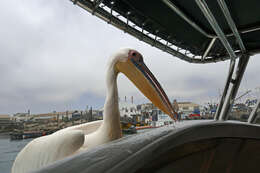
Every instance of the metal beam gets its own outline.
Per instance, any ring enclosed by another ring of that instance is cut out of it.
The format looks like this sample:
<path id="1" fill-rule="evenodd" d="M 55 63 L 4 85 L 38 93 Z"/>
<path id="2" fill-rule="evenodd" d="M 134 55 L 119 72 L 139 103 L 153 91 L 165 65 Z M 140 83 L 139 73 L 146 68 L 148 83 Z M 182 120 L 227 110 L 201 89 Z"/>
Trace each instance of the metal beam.
<path id="1" fill-rule="evenodd" d="M 181 17 L 188 23 L 201 33 L 207 37 L 210 38 L 214 38 L 219 36 L 210 34 L 205 31 L 197 24 L 192 20 L 183 12 L 171 1 L 169 0 L 162 0 L 165 4 L 175 12 Z M 248 28 L 241 30 L 238 31 L 238 33 L 243 33 L 241 34 L 245 33 L 252 32 L 260 30 L 260 26 L 257 26 L 253 28 Z M 228 37 L 234 36 L 234 35 L 233 31 L 232 33 L 225 34 L 227 38 Z"/>
<path id="2" fill-rule="evenodd" d="M 207 5 L 205 1 L 201 0 L 195 0 L 197 4 L 210 24 L 218 36 L 218 37 L 226 49 L 231 58 L 231 59 L 235 59 L 236 57 L 235 53 L 229 43 L 225 35 L 221 29 L 212 13 Z"/>
<path id="3" fill-rule="evenodd" d="M 248 123 L 256 123 L 258 113 L 257 115 L 257 111 L 260 105 L 260 98 L 259 98 L 257 103 L 253 110 L 252 111 L 248 119 Z"/>
<path id="4" fill-rule="evenodd" d="M 246 49 L 240 36 L 234 21 L 233 20 L 230 13 L 228 8 L 224 0 L 219 0 L 217 1 L 229 25 L 229 26 L 231 29 L 239 45 L 242 52 L 245 52 L 246 50 Z"/>
<path id="5" fill-rule="evenodd" d="M 232 78 L 232 77 L 234 70 L 235 64 L 235 60 L 231 59 L 230 61 L 230 65 L 229 69 L 228 78 L 227 76 L 225 87 L 222 95 L 218 106 L 216 111 L 214 119 L 217 120 L 219 119 L 222 108 L 227 94 L 227 92 L 229 88 Z"/>
<path id="6" fill-rule="evenodd" d="M 248 63 L 248 61 L 250 57 L 249 55 L 242 55 L 239 59 L 238 65 L 237 66 L 235 79 L 231 79 L 231 81 L 233 84 L 229 90 L 229 92 L 225 99 L 225 101 L 219 117 L 219 120 L 227 120 L 236 96 L 244 73 Z"/>
<path id="7" fill-rule="evenodd" d="M 206 58 L 209 52 L 216 40 L 216 37 L 212 38 L 212 39 L 207 48 L 202 57 L 202 61 Z"/>
<path id="8" fill-rule="evenodd" d="M 209 34 L 205 31 L 197 24 L 193 21 L 183 12 L 174 4 L 171 1 L 167 0 L 161 0 L 176 13 L 188 23 L 195 29 L 201 33 L 205 36 L 209 38 L 213 38 L 218 36 L 211 35 Z"/>
<path id="9" fill-rule="evenodd" d="M 246 33 L 258 31 L 260 30 L 260 26 L 254 26 L 256 27 L 247 28 L 243 30 L 239 31 L 239 32 L 243 34 Z"/>

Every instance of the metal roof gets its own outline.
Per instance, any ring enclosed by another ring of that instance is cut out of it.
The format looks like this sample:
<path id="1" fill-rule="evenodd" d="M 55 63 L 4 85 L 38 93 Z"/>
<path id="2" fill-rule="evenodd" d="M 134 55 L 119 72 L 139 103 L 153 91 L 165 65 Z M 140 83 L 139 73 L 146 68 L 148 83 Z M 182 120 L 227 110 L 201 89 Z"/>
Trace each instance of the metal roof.
<path id="1" fill-rule="evenodd" d="M 193 63 L 209 63 L 227 60 L 236 58 L 242 54 L 254 54 L 260 52 L 260 13 L 259 8 L 260 4 L 259 0 L 244 1 L 244 0 L 229 1 L 221 0 L 213 1 L 195 0 L 191 1 L 175 0 L 146 1 L 134 0 L 71 0 L 76 4 L 91 13 L 129 34 L 149 44 L 183 60 Z"/>

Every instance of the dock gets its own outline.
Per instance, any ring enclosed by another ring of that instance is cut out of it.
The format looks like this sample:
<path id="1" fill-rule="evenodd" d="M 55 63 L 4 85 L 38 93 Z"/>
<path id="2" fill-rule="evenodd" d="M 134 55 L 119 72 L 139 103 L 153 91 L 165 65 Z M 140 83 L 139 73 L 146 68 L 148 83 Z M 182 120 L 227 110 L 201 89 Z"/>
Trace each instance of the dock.
<path id="1" fill-rule="evenodd" d="M 59 129 L 54 129 L 56 130 L 42 131 L 23 131 L 11 132 L 10 135 L 10 139 L 13 140 L 18 140 L 31 138 L 35 138 L 51 134 L 58 130 Z"/>

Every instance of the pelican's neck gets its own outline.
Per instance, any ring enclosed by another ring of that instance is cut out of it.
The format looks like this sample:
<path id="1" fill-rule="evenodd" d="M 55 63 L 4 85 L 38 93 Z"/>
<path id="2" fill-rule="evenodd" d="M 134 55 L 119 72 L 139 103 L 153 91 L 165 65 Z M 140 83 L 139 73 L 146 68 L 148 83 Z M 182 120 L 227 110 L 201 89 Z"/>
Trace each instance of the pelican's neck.
<path id="1" fill-rule="evenodd" d="M 112 64 L 108 67 L 106 79 L 107 89 L 107 94 L 105 103 L 104 107 L 103 120 L 103 128 L 105 128 L 111 133 L 116 132 L 117 134 L 119 130 L 121 134 L 120 119 L 120 114 L 118 104 L 118 96 L 117 81 L 117 77 L 118 73 L 114 70 L 114 65 Z M 116 136 L 118 135 L 116 134 L 115 134 Z"/>

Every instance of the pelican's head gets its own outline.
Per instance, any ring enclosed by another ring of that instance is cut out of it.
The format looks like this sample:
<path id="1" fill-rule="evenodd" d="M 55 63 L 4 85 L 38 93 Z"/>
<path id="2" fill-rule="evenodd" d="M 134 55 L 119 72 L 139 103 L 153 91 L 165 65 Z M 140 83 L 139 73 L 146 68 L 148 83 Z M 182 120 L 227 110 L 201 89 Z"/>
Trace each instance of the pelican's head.
<path id="1" fill-rule="evenodd" d="M 117 72 L 121 72 L 127 76 L 135 85 L 151 102 L 165 113 L 169 115 L 172 119 L 176 119 L 174 117 L 175 111 L 174 111 L 168 98 L 161 86 L 154 76 L 144 63 L 142 55 L 137 51 L 132 49 L 122 49 L 117 52 L 114 56 L 114 60 L 115 69 Z"/>

